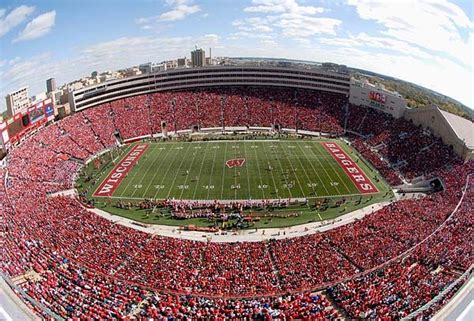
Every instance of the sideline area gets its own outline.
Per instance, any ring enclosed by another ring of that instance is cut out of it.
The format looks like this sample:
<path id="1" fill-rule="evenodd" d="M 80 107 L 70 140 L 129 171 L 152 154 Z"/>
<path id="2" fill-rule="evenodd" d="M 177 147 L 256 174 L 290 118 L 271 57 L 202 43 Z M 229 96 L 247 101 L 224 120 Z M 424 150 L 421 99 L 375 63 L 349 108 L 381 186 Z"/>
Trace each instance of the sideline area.
<path id="1" fill-rule="evenodd" d="M 213 233 L 194 231 L 187 231 L 175 226 L 143 224 L 117 215 L 112 215 L 107 212 L 97 208 L 86 208 L 87 210 L 118 224 L 144 232 L 156 235 L 196 241 L 223 242 L 256 242 L 274 239 L 281 239 L 290 238 L 313 234 L 329 230 L 352 222 L 360 219 L 392 203 L 387 201 L 370 205 L 366 207 L 341 216 L 335 219 L 328 220 L 280 228 L 271 228 L 249 229 L 239 230 L 234 232 L 224 231 Z"/>

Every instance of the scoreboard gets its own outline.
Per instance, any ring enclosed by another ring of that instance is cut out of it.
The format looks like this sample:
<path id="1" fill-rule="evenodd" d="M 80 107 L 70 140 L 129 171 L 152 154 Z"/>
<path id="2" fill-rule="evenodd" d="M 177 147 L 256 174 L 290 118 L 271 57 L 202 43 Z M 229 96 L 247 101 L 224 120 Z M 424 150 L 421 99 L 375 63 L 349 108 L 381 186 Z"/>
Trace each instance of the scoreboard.
<path id="1" fill-rule="evenodd" d="M 363 82 L 353 79 L 351 81 L 349 102 L 354 105 L 370 107 L 391 114 L 393 117 L 398 118 L 402 117 L 407 107 L 405 99 L 402 96 L 395 92 L 391 92 L 380 87 L 371 84 L 367 82 Z"/>
<path id="2" fill-rule="evenodd" d="M 46 122 L 54 119 L 54 111 L 53 104 L 51 99 L 47 99 L 29 107 L 26 112 L 17 114 L 3 122 L 0 122 L 0 148 L 7 150 L 10 144 L 12 144 L 18 141 L 28 133 L 44 125 Z"/>
<path id="3" fill-rule="evenodd" d="M 381 104 L 385 104 L 387 99 L 387 97 L 385 94 L 374 91 L 370 91 L 369 94 L 369 99 L 376 102 Z"/>

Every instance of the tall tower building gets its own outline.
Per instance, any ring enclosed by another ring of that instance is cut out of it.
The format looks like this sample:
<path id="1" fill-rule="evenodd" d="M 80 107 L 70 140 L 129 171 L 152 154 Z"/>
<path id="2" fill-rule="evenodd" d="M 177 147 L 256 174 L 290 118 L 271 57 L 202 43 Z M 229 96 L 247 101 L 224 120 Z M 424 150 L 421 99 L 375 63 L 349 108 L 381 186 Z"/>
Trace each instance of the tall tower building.
<path id="1" fill-rule="evenodd" d="M 7 111 L 8 117 L 12 117 L 16 114 L 20 112 L 24 111 L 29 107 L 30 101 L 28 93 L 28 87 L 23 87 L 16 91 L 10 93 L 6 95 L 6 99 Z"/>
<path id="2" fill-rule="evenodd" d="M 205 65 L 206 64 L 205 55 L 205 51 L 202 49 L 196 49 L 193 51 L 191 51 L 191 59 L 192 67 L 201 67 Z"/>
<path id="3" fill-rule="evenodd" d="M 51 78 L 46 80 L 47 93 L 48 93 L 52 92 L 56 90 L 56 87 L 55 78 Z"/>

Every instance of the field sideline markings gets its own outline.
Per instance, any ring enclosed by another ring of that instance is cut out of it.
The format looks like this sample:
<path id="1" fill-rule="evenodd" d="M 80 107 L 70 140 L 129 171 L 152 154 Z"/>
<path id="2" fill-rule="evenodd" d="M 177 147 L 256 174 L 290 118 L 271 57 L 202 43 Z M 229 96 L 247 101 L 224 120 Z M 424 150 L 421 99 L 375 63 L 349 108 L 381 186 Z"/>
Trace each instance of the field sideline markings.
<path id="1" fill-rule="evenodd" d="M 182 190 L 181 188 L 181 192 L 179 198 L 180 199 L 181 199 L 185 188 L 184 187 L 187 183 L 188 178 L 191 173 L 192 166 L 196 157 L 196 155 L 199 153 L 196 151 L 194 151 L 192 160 L 188 170 L 187 171 L 185 180 L 184 185 Z"/>
<path id="2" fill-rule="evenodd" d="M 280 198 L 279 194 L 279 190 L 277 185 L 275 181 L 275 179 L 273 173 L 273 168 L 270 172 L 272 177 L 273 183 L 277 198 Z M 266 157 L 268 166 L 270 167 L 270 160 L 267 153 L 265 146 L 267 144 L 263 144 L 264 153 Z"/>
<path id="3" fill-rule="evenodd" d="M 185 154 L 182 158 L 178 169 L 177 170 L 173 180 L 168 191 L 168 193 L 166 197 L 168 199 L 174 186 L 176 179 L 180 173 L 181 172 L 181 168 L 188 152 L 191 148 L 191 146 L 190 144 L 186 150 Z M 179 152 L 175 152 L 178 154 L 179 154 Z M 180 148 L 179 150 L 181 150 Z"/>
<path id="4" fill-rule="evenodd" d="M 165 157 L 161 158 L 157 156 L 156 159 L 160 159 L 161 161 L 160 165 L 159 166 L 149 183 L 143 195 L 145 197 L 147 192 L 151 185 L 152 186 L 154 184 L 156 175 L 160 172 L 159 169 L 161 169 L 162 165 L 165 164 L 165 159 L 167 159 L 170 153 L 171 149 L 170 147 L 167 152 Z M 163 153 L 160 150 L 159 154 Z M 161 183 L 160 185 L 162 185 Z"/>
<path id="5" fill-rule="evenodd" d="M 208 143 L 204 144 L 206 145 L 203 155 L 204 155 L 201 162 L 200 170 L 198 176 L 198 178 L 196 182 L 196 185 L 193 192 L 193 200 L 195 197 L 196 191 L 199 185 L 200 179 L 201 181 L 201 176 L 203 165 L 207 155 L 207 149 L 209 145 Z M 209 190 L 209 185 L 208 188 Z M 200 144 L 199 146 L 201 146 Z"/>
<path id="6" fill-rule="evenodd" d="M 328 196 L 308 197 L 303 197 L 306 199 L 316 199 L 335 198 L 348 197 L 357 196 L 361 196 L 361 194 L 357 193 L 352 193 L 350 194 L 332 195 Z M 114 196 L 111 196 L 106 198 L 117 199 L 129 199 L 140 200 L 144 200 L 147 198 L 141 197 L 126 197 Z M 204 201 L 208 202 L 215 201 L 215 199 L 186 199 L 184 200 L 193 201 L 200 201 L 204 202 Z M 242 199 L 238 200 L 232 199 L 218 199 L 221 201 L 233 202 L 236 201 L 246 201 L 249 199 Z M 260 198 L 262 199 L 256 198 L 258 199 L 251 199 L 254 201 L 264 201 L 268 199 L 266 199 Z M 377 193 L 367 193 L 363 195 L 365 196 L 379 194 Z"/>
<path id="7" fill-rule="evenodd" d="M 333 170 L 333 172 L 335 172 L 339 179 L 345 187 L 346 191 L 350 193 L 352 192 L 346 183 L 346 181 L 342 178 L 337 169 L 341 169 L 342 171 L 342 168 L 327 151 L 323 148 L 320 153 L 318 148 L 318 154 L 320 154 L 327 160 L 328 160 L 329 165 Z M 328 176 L 329 178 L 330 176 L 325 167 L 323 169 L 325 170 Z M 348 176 L 344 173 L 346 177 L 350 180 Z M 337 166 L 337 167 L 333 165 L 334 162 Z M 325 153 L 327 156 L 323 155 Z M 337 189 L 339 191 L 340 191 L 338 187 Z"/>

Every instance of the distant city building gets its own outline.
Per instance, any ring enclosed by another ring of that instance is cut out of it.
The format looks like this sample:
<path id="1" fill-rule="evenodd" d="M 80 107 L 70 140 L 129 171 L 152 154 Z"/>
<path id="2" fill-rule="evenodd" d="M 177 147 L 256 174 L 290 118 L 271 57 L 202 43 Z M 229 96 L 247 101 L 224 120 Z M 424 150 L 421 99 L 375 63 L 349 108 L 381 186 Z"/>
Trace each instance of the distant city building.
<path id="1" fill-rule="evenodd" d="M 178 67 L 185 67 L 187 66 L 186 62 L 186 58 L 185 57 L 183 58 L 178 58 L 177 61 Z"/>
<path id="2" fill-rule="evenodd" d="M 57 106 L 60 104 L 62 94 L 63 94 L 61 90 L 57 90 L 52 92 L 47 93 L 47 97 L 51 99 L 53 103 L 53 107 L 56 111 Z"/>
<path id="3" fill-rule="evenodd" d="M 148 73 L 151 73 L 152 71 L 152 64 L 150 61 L 149 63 L 142 64 L 138 66 L 139 71 L 142 71 L 140 72 L 144 74 Z"/>
<path id="4" fill-rule="evenodd" d="M 51 78 L 46 80 L 47 93 L 48 93 L 52 92 L 56 90 L 56 85 L 55 78 Z"/>
<path id="5" fill-rule="evenodd" d="M 28 87 L 23 87 L 16 91 L 8 94 L 6 96 L 7 113 L 8 117 L 12 117 L 16 114 L 20 112 L 24 111 L 29 107 L 30 103 L 28 91 Z"/>
<path id="6" fill-rule="evenodd" d="M 125 77 L 129 77 L 136 76 L 142 74 L 138 67 L 131 67 L 133 68 L 129 68 L 124 71 L 123 74 Z"/>
<path id="7" fill-rule="evenodd" d="M 191 51 L 191 59 L 192 67 L 201 67 L 205 65 L 206 63 L 205 51 L 202 49 L 196 49 L 193 51 Z"/>
<path id="8" fill-rule="evenodd" d="M 96 78 L 98 76 L 98 72 L 97 71 L 93 71 L 91 74 L 91 75 L 92 78 Z"/>

